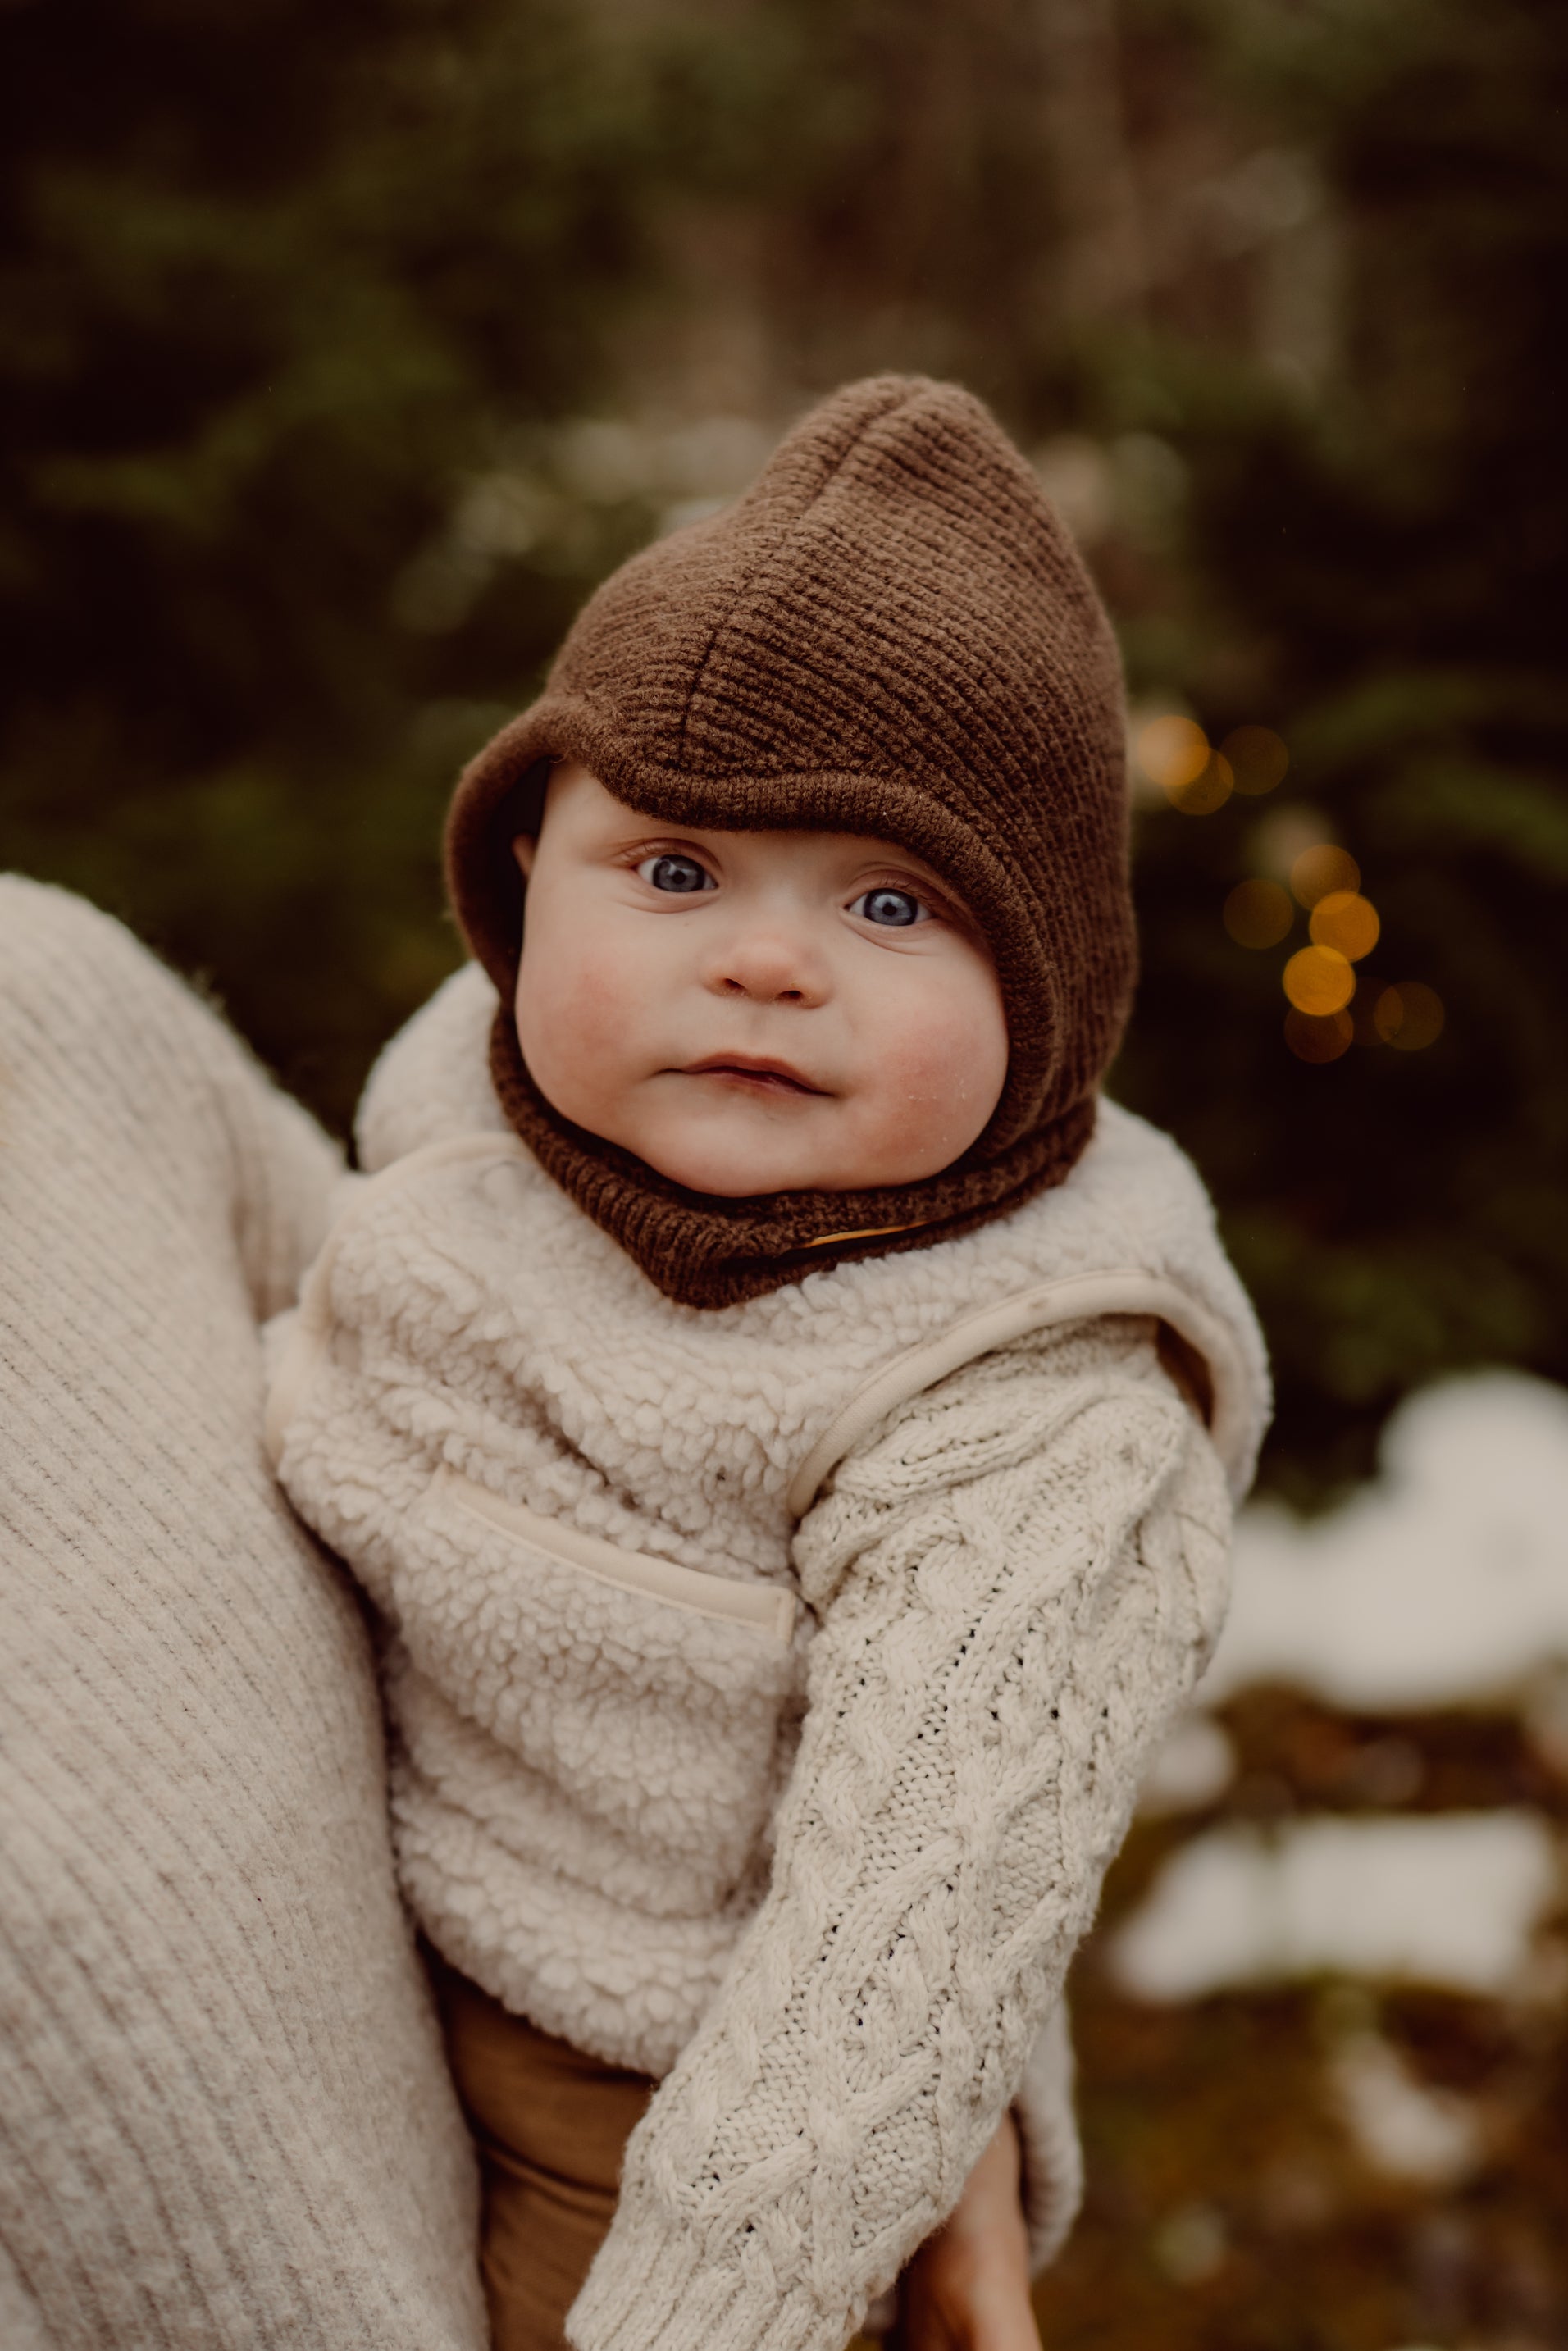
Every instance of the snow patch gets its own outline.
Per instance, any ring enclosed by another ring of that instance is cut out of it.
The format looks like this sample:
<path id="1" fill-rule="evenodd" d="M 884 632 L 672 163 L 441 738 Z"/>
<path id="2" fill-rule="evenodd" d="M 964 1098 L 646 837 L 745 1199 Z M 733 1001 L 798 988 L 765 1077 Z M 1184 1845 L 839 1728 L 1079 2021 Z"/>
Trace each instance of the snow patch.
<path id="1" fill-rule="evenodd" d="M 1134 1998 L 1161 2002 L 1196 1999 L 1224 1988 L 1328 1973 L 1427 1983 L 1483 1996 L 1503 1996 L 1525 1985 L 1533 1929 L 1559 1893 L 1556 1847 L 1542 1818 L 1522 1809 L 1409 1817 L 1308 1817 L 1271 1830 L 1231 1824 L 1194 1838 L 1167 1860 L 1141 1907 L 1111 1940 L 1109 1957 L 1114 1977 Z"/>
<path id="2" fill-rule="evenodd" d="M 1339 2109 L 1362 2155 L 1384 2173 L 1438 2187 L 1456 2184 L 1478 2168 L 1486 2152 L 1478 2110 L 1470 2100 L 1418 2081 L 1396 2049 L 1376 2033 L 1368 2031 L 1349 2037 L 1333 2056 L 1330 2074 Z"/>
<path id="3" fill-rule="evenodd" d="M 1138 1802 L 1140 1815 L 1155 1817 L 1200 1809 L 1220 1798 L 1234 1779 L 1237 1761 L 1233 1746 L 1223 1728 L 1199 1710 L 1180 1716 L 1156 1751 L 1142 1783 Z"/>
<path id="4" fill-rule="evenodd" d="M 1233 1608 L 1198 1698 L 1213 1706 L 1249 1684 L 1278 1680 L 1342 1707 L 1372 1710 L 1417 1709 L 1512 1696 L 1568 1654 L 1568 1391 L 1520 1374 L 1497 1371 L 1441 1384 L 1409 1399 L 1392 1419 L 1384 1440 L 1379 1480 L 1328 1517 L 1306 1524 L 1268 1502 L 1244 1511 L 1237 1531 Z"/>

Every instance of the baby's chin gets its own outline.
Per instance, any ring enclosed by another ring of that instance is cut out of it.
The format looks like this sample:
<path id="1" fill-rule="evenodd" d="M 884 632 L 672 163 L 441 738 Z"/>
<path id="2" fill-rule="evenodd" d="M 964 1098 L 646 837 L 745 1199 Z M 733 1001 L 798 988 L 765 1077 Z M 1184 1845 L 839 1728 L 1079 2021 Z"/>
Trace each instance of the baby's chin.
<path id="1" fill-rule="evenodd" d="M 659 1175 L 692 1192 L 720 1199 L 747 1199 L 797 1193 L 851 1193 L 897 1186 L 939 1171 L 886 1153 L 871 1156 L 846 1150 L 803 1149 L 802 1139 L 745 1133 L 725 1134 L 706 1123 L 695 1133 L 644 1132 L 623 1144 Z"/>
<path id="2" fill-rule="evenodd" d="M 747 1147 L 744 1143 L 716 1148 L 711 1138 L 688 1143 L 643 1141 L 631 1146 L 657 1174 L 692 1192 L 716 1198 L 742 1199 L 795 1192 L 852 1189 L 837 1171 L 800 1156 Z"/>
<path id="3" fill-rule="evenodd" d="M 861 1180 L 853 1174 L 854 1155 L 823 1139 L 789 1132 L 744 1113 L 732 1119 L 709 1115 L 689 1122 L 664 1119 L 628 1120 L 610 1139 L 634 1154 L 658 1175 L 689 1191 L 717 1199 L 747 1199 L 797 1192 L 859 1189 Z"/>

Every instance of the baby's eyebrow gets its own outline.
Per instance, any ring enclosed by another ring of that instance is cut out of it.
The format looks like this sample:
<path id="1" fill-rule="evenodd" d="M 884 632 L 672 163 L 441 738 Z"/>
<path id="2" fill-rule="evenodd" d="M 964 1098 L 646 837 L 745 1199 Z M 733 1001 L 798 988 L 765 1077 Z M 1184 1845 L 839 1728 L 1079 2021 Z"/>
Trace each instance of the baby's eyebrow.
<path id="1" fill-rule="evenodd" d="M 867 859 L 862 871 L 888 873 L 939 898 L 946 904 L 972 920 L 973 916 L 967 902 L 957 889 L 940 876 L 910 858 L 906 853 L 894 851 L 883 860 Z"/>
<path id="2" fill-rule="evenodd" d="M 619 852 L 664 848 L 677 848 L 684 853 L 703 854 L 706 847 L 703 836 L 694 831 L 665 826 L 619 835 L 612 845 Z"/>

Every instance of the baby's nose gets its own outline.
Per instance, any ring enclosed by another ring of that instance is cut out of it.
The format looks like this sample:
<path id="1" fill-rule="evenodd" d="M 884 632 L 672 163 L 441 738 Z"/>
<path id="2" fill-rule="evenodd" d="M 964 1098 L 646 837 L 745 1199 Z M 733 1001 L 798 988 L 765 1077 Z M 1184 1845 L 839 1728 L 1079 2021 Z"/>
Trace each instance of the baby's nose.
<path id="1" fill-rule="evenodd" d="M 716 993 L 731 997 L 741 996 L 763 1002 L 820 1004 L 829 992 L 826 961 L 813 950 L 809 941 L 785 927 L 770 927 L 740 933 L 724 943 L 710 963 L 706 984 Z"/>

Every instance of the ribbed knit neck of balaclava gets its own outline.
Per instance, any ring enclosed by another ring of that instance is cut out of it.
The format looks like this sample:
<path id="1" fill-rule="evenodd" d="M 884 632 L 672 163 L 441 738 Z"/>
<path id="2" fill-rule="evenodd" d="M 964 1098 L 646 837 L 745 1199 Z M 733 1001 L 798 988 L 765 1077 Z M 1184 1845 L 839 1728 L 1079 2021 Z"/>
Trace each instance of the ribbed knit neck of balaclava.
<path id="1" fill-rule="evenodd" d="M 878 377 L 833 394 L 787 437 L 751 491 L 727 512 L 655 543 L 600 588 L 566 639 L 540 700 L 497 736 L 464 773 L 446 836 L 450 894 L 471 946 L 498 987 L 491 1069 L 503 1109 L 548 1171 L 669 1296 L 700 1308 L 736 1303 L 843 1258 L 927 1245 L 1003 1214 L 1068 1174 L 1092 1133 L 1097 1085 L 1119 1039 L 1133 975 L 1119 666 L 1108 622 L 1078 558 L 1025 463 L 978 402 L 955 386 Z M 732 1200 L 692 1193 L 558 1114 L 523 1064 L 513 1017 L 524 895 L 510 841 L 537 825 L 541 780 L 553 758 L 578 759 L 624 803 L 677 828 L 831 830 L 883 838 L 918 854 L 958 891 L 988 937 L 1001 984 L 1011 1046 L 1007 1083 L 988 1128 L 951 1168 L 908 1186 Z"/>

